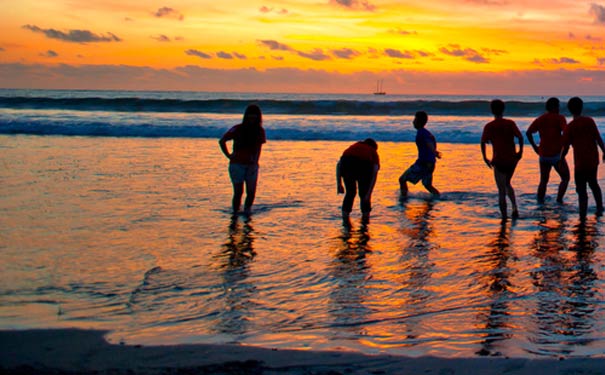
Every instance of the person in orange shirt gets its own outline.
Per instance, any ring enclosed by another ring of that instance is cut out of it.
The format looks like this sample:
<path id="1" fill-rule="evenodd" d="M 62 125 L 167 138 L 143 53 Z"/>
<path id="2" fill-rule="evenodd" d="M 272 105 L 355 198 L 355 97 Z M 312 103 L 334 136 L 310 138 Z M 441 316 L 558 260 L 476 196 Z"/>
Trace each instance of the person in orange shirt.
<path id="1" fill-rule="evenodd" d="M 545 199 L 546 190 L 551 170 L 554 167 L 561 179 L 558 189 L 557 200 L 558 203 L 563 203 L 563 199 L 569 183 L 570 177 L 570 173 L 568 165 L 565 158 L 561 158 L 562 140 L 562 133 L 564 132 L 566 125 L 565 117 L 559 113 L 560 109 L 560 103 L 558 99 L 553 97 L 547 100 L 546 107 L 547 112 L 535 119 L 529 127 L 526 132 L 527 137 L 535 152 L 539 155 L 540 175 L 540 180 L 537 192 L 537 196 L 538 202 L 543 203 Z M 534 140 L 533 133 L 539 133 L 540 141 L 538 146 Z"/>
<path id="2" fill-rule="evenodd" d="M 597 147 L 600 147 L 603 154 L 602 158 L 605 160 L 605 146 L 596 124 L 592 118 L 587 116 L 582 116 L 583 106 L 583 101 L 578 97 L 574 97 L 569 100 L 567 105 L 569 110 L 573 115 L 573 119 L 567 126 L 563 135 L 563 148 L 561 154 L 562 159 L 568 153 L 570 145 L 574 148 L 574 178 L 576 186 L 576 191 L 578 195 L 580 220 L 585 220 L 587 212 L 588 199 L 587 192 L 587 185 L 589 186 L 593 194 L 596 204 L 596 211 L 599 216 L 603 214 L 603 204 L 601 188 L 598 183 L 597 175 L 599 160 L 599 155 Z"/>
<path id="3" fill-rule="evenodd" d="M 380 167 L 379 157 L 377 151 L 378 146 L 374 139 L 368 138 L 363 141 L 357 142 L 346 149 L 343 153 L 337 165 L 336 173 L 337 181 L 337 194 L 345 193 L 342 205 L 342 211 L 343 219 L 348 219 L 352 208 L 358 188 L 362 215 L 363 220 L 369 219 L 371 208 L 371 197 L 376 181 L 378 171 Z"/>
<path id="4" fill-rule="evenodd" d="M 481 141 L 481 150 L 484 161 L 489 168 L 493 168 L 495 181 L 498 189 L 499 201 L 499 207 L 501 214 L 503 220 L 507 219 L 507 208 L 506 195 L 510 199 L 512 206 L 512 217 L 516 218 L 519 216 L 514 189 L 511 184 L 512 177 L 518 162 L 521 159 L 523 151 L 523 138 L 517 126 L 514 121 L 503 118 L 505 106 L 503 101 L 496 99 L 490 103 L 491 112 L 494 116 L 494 120 L 486 124 L 483 130 Z M 492 144 L 492 159 L 487 159 L 486 146 L 487 142 Z M 515 136 L 518 140 L 519 144 L 519 152 L 516 151 Z"/>

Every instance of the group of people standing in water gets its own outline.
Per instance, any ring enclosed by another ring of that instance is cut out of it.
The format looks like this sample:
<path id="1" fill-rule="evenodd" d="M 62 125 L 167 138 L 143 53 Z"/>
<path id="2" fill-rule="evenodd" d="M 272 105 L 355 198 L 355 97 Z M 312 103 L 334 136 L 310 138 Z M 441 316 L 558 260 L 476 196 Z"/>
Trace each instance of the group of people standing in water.
<path id="1" fill-rule="evenodd" d="M 570 171 L 565 158 L 571 146 L 574 154 L 574 179 L 578 196 L 580 220 L 584 220 L 587 214 L 588 200 L 587 186 L 591 189 L 595 202 L 597 215 L 603 214 L 603 198 L 597 175 L 599 160 L 599 147 L 605 162 L 605 146 L 593 118 L 583 115 L 583 101 L 578 97 L 572 97 L 566 105 L 574 119 L 568 123 L 560 111 L 560 101 L 556 98 L 549 98 L 546 103 L 546 112 L 534 120 L 526 131 L 527 138 L 533 149 L 539 156 L 540 170 L 540 180 L 537 193 L 538 202 L 544 202 L 551 169 L 555 169 L 561 179 L 557 194 L 557 202 L 562 203 L 570 178 Z M 229 172 L 234 191 L 232 205 L 234 215 L 240 211 L 241 201 L 245 186 L 246 196 L 243 213 L 250 213 L 255 196 L 258 177 L 258 164 L 263 144 L 267 141 L 262 123 L 262 111 L 253 103 L 246 108 L 242 122 L 229 129 L 219 140 L 220 149 L 230 161 Z M 480 144 L 484 163 L 493 170 L 498 193 L 498 202 L 502 219 L 508 219 L 507 197 L 512 206 L 511 217 L 516 219 L 519 215 L 514 189 L 511 181 L 517 165 L 523 154 L 523 136 L 514 121 L 504 118 L 505 104 L 501 99 L 492 100 L 489 107 L 495 119 L 484 126 Z M 337 194 L 344 194 L 342 209 L 343 218 L 348 218 L 352 210 L 355 197 L 359 196 L 363 219 L 369 218 L 371 208 L 371 198 L 380 166 L 377 142 L 370 138 L 352 144 L 344 151 L 336 166 Z M 417 131 L 415 141 L 418 152 L 417 160 L 399 177 L 401 197 L 405 199 L 408 193 L 408 181 L 416 185 L 419 181 L 434 197 L 441 194 L 433 185 L 433 175 L 437 159 L 441 158 L 435 137 L 426 127 L 429 118 L 425 111 L 417 111 L 412 124 Z M 534 139 L 535 132 L 539 134 L 540 140 L 538 145 Z M 492 149 L 490 159 L 486 150 L 489 143 Z M 227 141 L 233 141 L 232 152 L 227 146 Z"/>

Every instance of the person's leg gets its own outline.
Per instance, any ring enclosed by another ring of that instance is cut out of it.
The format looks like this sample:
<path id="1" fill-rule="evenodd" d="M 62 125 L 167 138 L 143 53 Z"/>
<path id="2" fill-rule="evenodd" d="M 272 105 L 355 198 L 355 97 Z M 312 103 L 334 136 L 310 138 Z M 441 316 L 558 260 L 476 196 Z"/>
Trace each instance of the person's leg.
<path id="1" fill-rule="evenodd" d="M 235 214 L 239 211 L 241 204 L 241 199 L 243 194 L 244 184 L 244 171 L 241 165 L 237 164 L 229 164 L 229 173 L 233 188 L 232 206 L 233 214 Z"/>
<path id="2" fill-rule="evenodd" d="M 433 165 L 427 169 L 427 174 L 429 170 L 431 172 L 426 177 L 422 179 L 422 183 L 425 188 L 428 191 L 433 195 L 436 196 L 440 195 L 440 192 L 432 185 L 433 181 L 433 174 L 435 166 Z"/>
<path id="3" fill-rule="evenodd" d="M 550 163 L 540 161 L 539 165 L 540 169 L 540 180 L 537 192 L 537 199 L 539 203 L 543 203 L 545 199 L 545 196 L 550 173 L 552 166 Z"/>
<path id="4" fill-rule="evenodd" d="M 576 191 L 578 195 L 579 213 L 581 220 L 585 220 L 587 212 L 588 197 L 587 196 L 587 181 L 586 174 L 576 170 L 574 176 L 576 187 Z"/>
<path id="5" fill-rule="evenodd" d="M 409 190 L 407 185 L 406 174 L 407 171 L 400 176 L 399 180 L 401 197 L 406 197 L 407 195 Z"/>
<path id="6" fill-rule="evenodd" d="M 494 176 L 498 191 L 498 201 L 502 219 L 506 219 L 507 217 L 506 189 L 507 183 L 507 178 L 506 174 L 498 170 L 498 168 L 494 167 Z"/>
<path id="7" fill-rule="evenodd" d="M 516 200 L 515 192 L 512 186 L 511 181 L 513 176 L 514 170 L 513 170 L 506 174 L 506 192 L 508 196 L 511 201 L 512 209 L 512 218 L 518 218 L 519 216 Z"/>
<path id="8" fill-rule="evenodd" d="M 603 215 L 603 207 L 602 192 L 600 187 L 598 183 L 597 174 L 596 168 L 588 177 L 588 184 L 593 194 L 595 200 L 596 206 L 596 211 L 598 215 Z"/>
<path id="9" fill-rule="evenodd" d="M 556 163 L 555 168 L 556 172 L 560 175 L 561 181 L 558 188 L 557 201 L 559 203 L 563 203 L 563 198 L 565 194 L 569 184 L 570 178 L 570 171 L 566 161 L 563 157 L 557 165 Z"/>
<path id="10" fill-rule="evenodd" d="M 242 182 L 234 182 L 233 185 L 232 209 L 234 214 L 238 212 L 240 208 L 244 187 L 244 183 Z"/>
<path id="11" fill-rule="evenodd" d="M 347 216 L 351 213 L 356 193 L 357 193 L 357 182 L 355 178 L 349 177 L 343 177 L 345 188 L 345 195 L 343 199 L 342 207 L 342 211 L 343 215 L 347 215 Z"/>
<path id="12" fill-rule="evenodd" d="M 258 165 L 249 165 L 246 170 L 246 196 L 244 209 L 246 213 L 250 213 L 252 205 L 253 205 L 255 198 L 256 191 L 258 178 Z"/>
<path id="13" fill-rule="evenodd" d="M 367 173 L 363 173 L 360 177 L 358 182 L 359 190 L 360 206 L 362 214 L 362 216 L 367 217 L 369 216 L 371 209 L 371 196 L 366 199 L 364 198 L 367 196 L 370 189 L 370 185 L 372 176 L 372 172 L 370 169 Z"/>

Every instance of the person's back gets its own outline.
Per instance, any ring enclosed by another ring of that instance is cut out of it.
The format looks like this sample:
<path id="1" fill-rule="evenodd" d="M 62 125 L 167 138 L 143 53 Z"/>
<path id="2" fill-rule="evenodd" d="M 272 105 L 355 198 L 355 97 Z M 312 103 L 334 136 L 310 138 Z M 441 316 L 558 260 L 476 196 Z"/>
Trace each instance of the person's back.
<path id="1" fill-rule="evenodd" d="M 575 170 L 590 170 L 598 167 L 599 161 L 599 157 L 597 145 L 597 140 L 600 136 L 596 124 L 592 118 L 584 116 L 579 116 L 571 121 L 568 125 L 565 134 L 566 140 L 573 148 Z"/>
<path id="2" fill-rule="evenodd" d="M 492 143 L 493 151 L 492 163 L 495 165 L 506 166 L 514 164 L 516 165 L 518 159 L 515 142 L 515 137 L 519 137 L 520 133 L 515 123 L 511 120 L 503 118 L 497 118 L 485 125 L 484 131 L 482 139 L 487 142 Z"/>
<path id="3" fill-rule="evenodd" d="M 551 112 L 547 112 L 537 118 L 530 126 L 527 131 L 530 133 L 538 132 L 540 137 L 539 152 L 539 156 L 548 157 L 557 156 L 560 154 L 562 146 L 562 133 L 565 129 L 566 125 L 566 121 L 564 116 L 560 114 Z"/>
<path id="4" fill-rule="evenodd" d="M 603 214 L 603 204 L 601 188 L 598 183 L 598 173 L 599 155 L 597 147 L 601 148 L 605 160 L 605 146 L 598 129 L 593 119 L 582 115 L 583 105 L 583 101 L 577 97 L 573 97 L 568 102 L 568 109 L 572 113 L 574 118 L 566 128 L 563 137 L 563 149 L 561 154 L 564 158 L 571 145 L 574 149 L 574 166 L 575 164 L 574 177 L 578 196 L 580 219 L 584 221 L 587 213 L 588 198 L 587 193 L 587 184 L 593 193 L 597 209 L 597 215 Z"/>

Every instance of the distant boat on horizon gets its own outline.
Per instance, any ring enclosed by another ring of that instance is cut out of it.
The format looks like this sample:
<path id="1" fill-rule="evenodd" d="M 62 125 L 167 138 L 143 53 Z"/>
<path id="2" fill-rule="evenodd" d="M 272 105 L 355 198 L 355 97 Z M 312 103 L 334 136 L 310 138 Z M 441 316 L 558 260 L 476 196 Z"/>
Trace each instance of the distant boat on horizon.
<path id="1" fill-rule="evenodd" d="M 383 91 L 383 80 L 378 80 L 377 83 L 376 92 L 375 90 L 374 95 L 386 95 L 386 93 L 387 92 Z"/>

